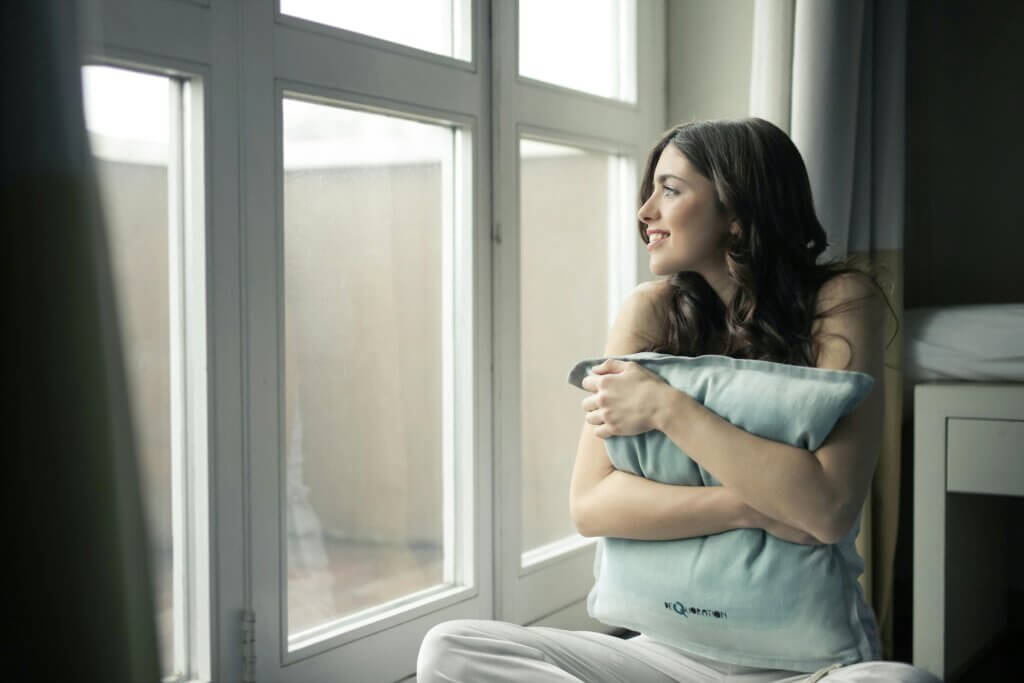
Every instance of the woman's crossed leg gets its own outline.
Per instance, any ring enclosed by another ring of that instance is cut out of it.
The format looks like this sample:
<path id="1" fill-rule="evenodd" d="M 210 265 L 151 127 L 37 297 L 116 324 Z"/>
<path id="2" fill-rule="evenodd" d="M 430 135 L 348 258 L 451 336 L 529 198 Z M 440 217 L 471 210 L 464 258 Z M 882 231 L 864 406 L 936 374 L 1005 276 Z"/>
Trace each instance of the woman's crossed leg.
<path id="1" fill-rule="evenodd" d="M 421 644 L 417 664 L 417 683 L 518 683 L 524 681 L 540 683 L 714 683 L 725 681 L 732 683 L 803 683 L 820 680 L 830 683 L 938 683 L 939 679 L 924 671 L 904 663 L 875 661 L 844 666 L 816 677 L 808 673 L 726 664 L 689 654 L 641 635 L 630 639 L 623 639 L 599 632 L 518 625 L 506 622 L 482 619 L 459 619 L 440 623 L 429 630 Z"/>

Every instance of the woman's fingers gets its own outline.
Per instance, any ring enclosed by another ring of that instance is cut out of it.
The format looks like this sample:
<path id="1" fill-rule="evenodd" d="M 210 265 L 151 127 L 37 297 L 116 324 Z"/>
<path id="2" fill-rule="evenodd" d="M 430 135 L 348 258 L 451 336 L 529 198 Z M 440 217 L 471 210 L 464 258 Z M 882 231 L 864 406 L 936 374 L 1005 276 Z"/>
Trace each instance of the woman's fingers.
<path id="1" fill-rule="evenodd" d="M 590 372 L 593 375 L 600 375 L 623 372 L 630 366 L 635 364 L 631 361 L 624 361 L 617 359 L 607 359 L 599 364 L 591 367 Z"/>

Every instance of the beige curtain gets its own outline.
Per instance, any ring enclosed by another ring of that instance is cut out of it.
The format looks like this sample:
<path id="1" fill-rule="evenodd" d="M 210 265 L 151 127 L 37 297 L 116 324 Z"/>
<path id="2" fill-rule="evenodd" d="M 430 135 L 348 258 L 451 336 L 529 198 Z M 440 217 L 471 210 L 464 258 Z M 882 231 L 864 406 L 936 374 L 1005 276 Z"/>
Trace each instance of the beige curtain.
<path id="1" fill-rule="evenodd" d="M 789 133 L 807 162 L 817 210 L 829 237 L 830 246 L 822 258 L 850 255 L 876 271 L 897 315 L 889 321 L 889 338 L 903 323 L 903 275 L 906 1 L 899 0 L 756 0 L 755 9 L 750 114 L 771 120 Z M 860 582 L 878 618 L 883 658 L 893 659 L 893 574 L 899 515 L 902 368 L 902 334 L 897 334 L 886 351 L 886 411 L 883 443 L 870 497 L 866 501 L 858 547 L 867 564 Z"/>
<path id="2" fill-rule="evenodd" d="M 0 71 L 5 105 L 0 112 L 0 214 L 6 238 L 3 274 L 9 283 L 3 323 L 10 352 L 4 388 L 6 393 L 4 498 L 13 545 L 4 544 L 9 593 L 3 612 L 14 632 L 5 669 L 12 681 L 159 681 L 159 672 L 146 542 L 125 377 L 106 238 L 84 125 L 75 1 L 37 0 L 5 3 L 0 11 Z"/>

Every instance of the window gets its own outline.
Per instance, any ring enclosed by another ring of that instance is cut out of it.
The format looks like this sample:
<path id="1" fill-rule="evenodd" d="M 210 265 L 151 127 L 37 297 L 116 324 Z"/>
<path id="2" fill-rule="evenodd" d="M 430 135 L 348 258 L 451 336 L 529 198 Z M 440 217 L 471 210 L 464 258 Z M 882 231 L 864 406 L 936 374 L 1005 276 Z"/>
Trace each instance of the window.
<path id="1" fill-rule="evenodd" d="M 575 454 L 582 418 L 580 391 L 565 381 L 567 370 L 579 359 L 600 355 L 605 342 L 610 307 L 609 287 L 611 282 L 609 259 L 619 257 L 610 238 L 625 225 L 613 200 L 634 189 L 631 183 L 622 188 L 620 168 L 626 161 L 617 155 L 525 138 L 520 139 L 520 345 L 522 489 L 521 548 L 524 566 L 550 552 L 547 546 L 577 534 L 568 513 L 568 494 L 574 458 L 550 458 L 550 452 Z"/>
<path id="2" fill-rule="evenodd" d="M 522 76 L 600 96 L 636 102 L 636 0 L 562 0 L 558 2 L 543 0 L 519 0 L 519 72 Z"/>
<path id="3" fill-rule="evenodd" d="M 186 121 L 196 95 L 185 80 L 109 66 L 84 66 L 83 89 L 87 127 L 105 215 L 128 376 L 151 556 L 160 660 L 165 681 L 190 679 L 202 655 L 193 645 L 199 608 L 196 578 L 200 563 L 195 556 L 196 525 L 205 523 L 204 507 L 198 501 L 204 490 L 200 482 L 205 469 L 205 421 L 199 414 L 205 406 L 204 298 L 202 252 L 202 222 L 189 212 L 202 204 L 193 184 L 198 179 L 189 167 L 189 158 L 200 150 L 199 138 L 191 135 Z"/>
<path id="4" fill-rule="evenodd" d="M 568 510 L 568 484 L 582 417 L 580 393 L 565 381 L 571 363 L 600 354 L 615 310 L 644 272 L 648 257 L 635 231 L 636 168 L 664 125 L 664 2 L 611 1 L 383 0 L 379 2 L 291 0 L 97 0 L 101 32 L 89 45 L 85 99 L 113 248 L 143 456 L 149 526 L 156 554 L 164 674 L 168 679 L 302 683 L 343 677 L 368 683 L 412 681 L 421 637 L 437 622 L 467 617 L 600 630 L 584 609 L 593 574 L 593 540 L 575 535 Z M 93 73 L 119 77 L 108 88 Z"/>
<path id="5" fill-rule="evenodd" d="M 466 134 L 453 127 L 287 98 L 283 100 L 284 162 L 286 491 L 289 643 L 295 649 L 367 616 L 365 612 L 452 580 L 453 529 L 445 530 L 444 499 L 453 494 L 444 463 L 450 462 L 452 386 L 452 278 L 456 214 L 453 208 L 466 189 L 457 186 L 456 146 Z"/>
<path id="6" fill-rule="evenodd" d="M 296 17 L 461 60 L 470 60 L 470 0 L 376 0 L 369 2 L 362 0 L 281 0 L 281 13 Z"/>

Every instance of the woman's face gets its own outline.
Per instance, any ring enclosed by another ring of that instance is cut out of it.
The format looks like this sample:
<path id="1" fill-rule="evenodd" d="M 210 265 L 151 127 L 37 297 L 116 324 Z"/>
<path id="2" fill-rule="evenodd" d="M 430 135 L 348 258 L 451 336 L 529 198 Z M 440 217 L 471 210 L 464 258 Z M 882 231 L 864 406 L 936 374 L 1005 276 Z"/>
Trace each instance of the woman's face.
<path id="1" fill-rule="evenodd" d="M 638 211 L 638 219 L 646 225 L 651 272 L 656 275 L 667 275 L 684 271 L 695 271 L 710 279 L 710 274 L 725 269 L 724 250 L 730 225 L 726 215 L 716 206 L 713 183 L 695 168 L 678 148 L 669 142 L 662 152 L 655 167 L 652 192 Z"/>

